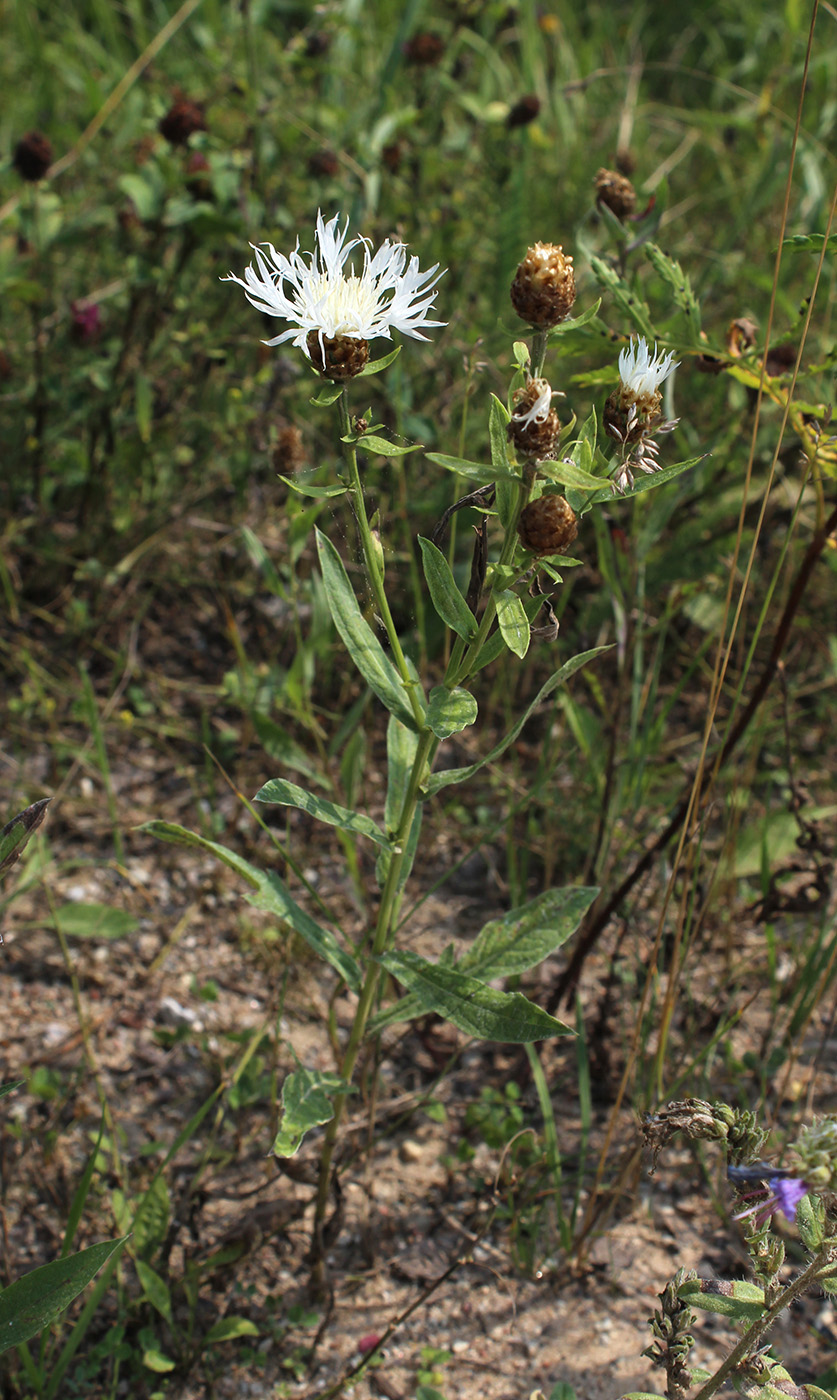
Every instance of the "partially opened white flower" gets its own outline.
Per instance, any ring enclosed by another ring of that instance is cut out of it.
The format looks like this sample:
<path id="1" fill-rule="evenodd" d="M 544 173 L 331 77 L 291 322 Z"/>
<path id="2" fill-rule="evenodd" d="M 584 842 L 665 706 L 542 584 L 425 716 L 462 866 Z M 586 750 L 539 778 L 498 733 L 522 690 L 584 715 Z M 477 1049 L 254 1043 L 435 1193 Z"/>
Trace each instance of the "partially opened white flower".
<path id="1" fill-rule="evenodd" d="M 254 246 L 255 266 L 249 265 L 243 278 L 230 274 L 229 278 L 243 287 L 250 303 L 262 312 L 286 320 L 290 328 L 265 343 L 274 346 L 290 340 L 311 358 L 312 344 L 320 346 L 317 367 L 322 369 L 326 354 L 325 342 L 347 339 L 365 343 L 378 336 L 390 339 L 393 327 L 411 338 L 427 340 L 422 331 L 447 324 L 427 318 L 435 302 L 438 264 L 422 273 L 415 255 L 408 260 L 405 245 L 386 240 L 373 255 L 369 239 L 357 236 L 348 241 L 348 219 L 341 230 L 339 213 L 326 223 L 318 212 L 316 231 L 316 252 L 301 256 L 298 244 L 288 258 L 269 244 Z M 359 272 L 350 257 L 357 250 L 361 250 Z"/>
<path id="2" fill-rule="evenodd" d="M 674 361 L 672 352 L 666 355 L 658 355 L 655 342 L 653 357 L 644 336 L 637 339 L 631 339 L 630 346 L 621 351 L 618 364 L 622 386 L 639 398 L 656 394 L 664 381 L 680 363 Z"/>

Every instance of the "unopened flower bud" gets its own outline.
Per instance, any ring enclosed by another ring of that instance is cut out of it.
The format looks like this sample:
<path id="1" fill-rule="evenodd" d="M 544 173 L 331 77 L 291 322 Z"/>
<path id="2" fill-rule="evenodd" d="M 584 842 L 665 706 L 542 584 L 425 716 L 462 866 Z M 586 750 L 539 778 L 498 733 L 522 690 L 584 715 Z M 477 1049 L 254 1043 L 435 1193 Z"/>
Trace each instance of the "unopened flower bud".
<path id="1" fill-rule="evenodd" d="M 313 329 L 307 336 L 306 343 L 312 365 L 327 378 L 340 382 L 355 377 L 364 369 L 369 360 L 369 344 L 367 340 L 343 335 L 328 337 Z"/>
<path id="2" fill-rule="evenodd" d="M 837 1122 L 832 1116 L 822 1119 L 803 1130 L 793 1147 L 794 1156 L 798 1165 L 797 1174 L 804 1179 L 808 1186 L 822 1190 L 837 1191 Z"/>
<path id="3" fill-rule="evenodd" d="M 566 319 L 572 309 L 576 295 L 572 257 L 564 254 L 561 245 L 537 243 L 530 247 L 517 269 L 511 288 L 511 300 L 517 314 L 530 325 L 542 329 L 548 329 Z"/>
<path id="4" fill-rule="evenodd" d="M 419 31 L 404 45 L 404 52 L 407 62 L 420 66 L 432 66 L 439 62 L 444 52 L 445 44 L 441 37 L 429 31 Z"/>
<path id="5" fill-rule="evenodd" d="M 13 167 L 23 180 L 34 183 L 43 178 L 52 162 L 52 147 L 46 136 L 38 131 L 30 131 L 16 144 L 12 158 Z"/>
<path id="6" fill-rule="evenodd" d="M 560 422 L 557 412 L 551 408 L 552 390 L 547 380 L 536 377 L 514 394 L 514 410 L 507 429 L 508 436 L 520 454 L 539 460 L 549 459 L 553 454 L 560 432 Z"/>
<path id="7" fill-rule="evenodd" d="M 619 220 L 623 220 L 633 214 L 636 206 L 636 193 L 630 179 L 616 171 L 600 167 L 594 179 L 596 203 L 605 205 Z"/>
<path id="8" fill-rule="evenodd" d="M 518 528 L 519 539 L 524 548 L 537 556 L 542 556 L 563 553 L 576 538 L 578 533 L 577 517 L 564 497 L 555 493 L 544 495 L 528 504 L 521 513 Z"/>

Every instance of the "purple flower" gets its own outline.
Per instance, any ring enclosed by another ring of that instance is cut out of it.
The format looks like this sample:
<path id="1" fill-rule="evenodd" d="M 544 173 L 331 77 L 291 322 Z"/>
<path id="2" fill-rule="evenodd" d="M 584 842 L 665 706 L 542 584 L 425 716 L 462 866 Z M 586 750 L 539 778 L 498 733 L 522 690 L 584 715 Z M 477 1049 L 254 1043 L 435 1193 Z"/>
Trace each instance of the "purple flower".
<path id="1" fill-rule="evenodd" d="M 754 1216 L 754 1222 L 759 1228 L 780 1211 L 792 1223 L 795 1219 L 798 1205 L 809 1189 L 803 1179 L 778 1175 L 765 1178 L 765 1184 L 768 1194 L 765 1196 L 759 1192 L 761 1198 L 751 1207 L 734 1215 L 733 1219 L 742 1219 L 750 1215 Z"/>

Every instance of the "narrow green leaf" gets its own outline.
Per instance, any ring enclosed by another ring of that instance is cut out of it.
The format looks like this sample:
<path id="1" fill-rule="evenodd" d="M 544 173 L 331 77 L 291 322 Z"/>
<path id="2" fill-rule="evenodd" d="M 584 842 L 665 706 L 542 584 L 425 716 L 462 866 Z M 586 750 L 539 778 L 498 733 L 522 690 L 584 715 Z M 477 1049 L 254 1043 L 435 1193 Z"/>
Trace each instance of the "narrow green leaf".
<path id="1" fill-rule="evenodd" d="M 489 412 L 489 436 L 492 466 L 499 475 L 506 476 L 511 473 L 511 465 L 509 460 L 507 432 L 510 416 L 506 406 L 492 393 Z"/>
<path id="2" fill-rule="evenodd" d="M 446 454 L 427 453 L 427 460 L 439 465 L 452 472 L 483 485 L 491 484 L 500 479 L 520 480 L 519 473 L 510 468 L 501 470 L 496 467 L 473 462 L 466 459 Z"/>
<path id="3" fill-rule="evenodd" d="M 788 246 L 797 250 L 814 252 L 818 253 L 822 250 L 824 235 L 820 233 L 813 234 L 796 234 L 783 239 L 783 246 Z M 837 234 L 830 234 L 828 239 L 826 252 L 829 254 L 837 253 Z"/>
<path id="4" fill-rule="evenodd" d="M 226 1316 L 213 1325 L 205 1335 L 203 1339 L 203 1345 L 208 1346 L 246 1336 L 260 1336 L 259 1329 L 253 1321 L 244 1317 Z"/>
<path id="5" fill-rule="evenodd" d="M 512 590 L 503 590 L 495 596 L 496 611 L 498 626 L 506 646 L 518 657 L 523 658 L 528 650 L 530 639 L 530 629 L 529 622 L 521 601 Z"/>
<path id="6" fill-rule="evenodd" d="M 507 993 L 494 990 L 476 979 L 439 963 L 432 963 L 409 951 L 393 952 L 381 956 L 381 964 L 421 1000 L 425 1011 L 435 1012 L 451 1022 L 464 1033 L 479 1039 L 508 1043 L 527 1043 L 562 1034 L 573 1034 L 572 1029 L 530 1002 L 519 992 Z"/>
<path id="7" fill-rule="evenodd" d="M 153 399 L 151 380 L 139 370 L 135 379 L 135 413 L 138 432 L 143 443 L 147 443 L 151 440 Z"/>
<path id="8" fill-rule="evenodd" d="M 366 836 L 377 844 L 387 847 L 391 844 L 384 833 L 371 818 L 363 814 L 355 812 L 317 796 L 284 779 L 272 779 L 262 786 L 255 796 L 254 801 L 296 807 L 323 822 L 349 832 Z"/>
<path id="9" fill-rule="evenodd" d="M 422 554 L 423 567 L 433 605 L 438 615 L 448 626 L 468 643 L 476 635 L 479 625 L 458 588 L 447 560 L 440 550 L 429 539 L 419 536 L 418 541 Z"/>
<path id="10" fill-rule="evenodd" d="M 172 1326 L 172 1318 L 171 1295 L 168 1287 L 163 1278 L 143 1260 L 135 1259 L 135 1265 L 142 1290 L 145 1296 L 152 1305 L 168 1323 Z"/>
<path id="11" fill-rule="evenodd" d="M 599 893 L 596 887 L 568 887 L 545 891 L 526 904 L 486 923 L 463 956 L 455 965 L 458 970 L 488 981 L 503 976 L 516 975 L 538 965 L 571 937 Z"/>
<path id="12" fill-rule="evenodd" d="M 343 386 L 328 381 L 323 383 L 317 395 L 311 398 L 310 402 L 313 406 L 320 407 L 327 407 L 334 403 L 340 397 L 343 392 Z"/>
<path id="13" fill-rule="evenodd" d="M 0 1354 L 24 1342 L 54 1322 L 71 1302 L 86 1286 L 112 1255 L 124 1245 L 129 1236 L 102 1242 L 70 1256 L 54 1261 L 23 1276 L 0 1293 Z"/>
<path id="14" fill-rule="evenodd" d="M 584 471 L 569 461 L 543 461 L 538 463 L 538 472 L 557 484 L 584 491 L 601 490 L 603 485 L 603 478 Z"/>
<path id="15" fill-rule="evenodd" d="M 385 653 L 370 627 L 363 617 L 339 554 L 329 539 L 317 529 L 316 538 L 326 595 L 334 624 L 362 677 L 388 710 L 409 728 L 416 728 L 415 719 L 398 672 Z"/>
<path id="16" fill-rule="evenodd" d="M 598 298 L 588 309 L 577 317 L 567 319 L 550 329 L 549 336 L 550 342 L 564 335 L 572 332 L 586 325 L 596 317 L 601 306 L 601 298 Z"/>
<path id="17" fill-rule="evenodd" d="M 330 1121 L 334 1114 L 333 1095 L 354 1092 L 349 1084 L 338 1075 L 326 1072 L 310 1071 L 300 1067 L 285 1078 L 282 1093 L 282 1116 L 272 1151 L 278 1157 L 290 1157 L 296 1154 L 306 1133 L 312 1128 Z"/>
<path id="18" fill-rule="evenodd" d="M 703 1280 L 699 1279 L 685 1281 L 678 1290 L 678 1296 L 689 1305 L 705 1311 L 716 1313 L 740 1321 L 752 1321 L 762 1317 L 765 1308 L 764 1293 L 762 1289 L 745 1281 Z"/>
<path id="19" fill-rule="evenodd" d="M 400 353 L 401 347 L 397 346 L 387 354 L 375 360 L 369 361 L 365 367 L 358 374 L 355 378 L 367 377 L 378 374 L 389 366 L 397 357 Z"/>
<path id="20" fill-rule="evenodd" d="M 285 483 L 291 490 L 303 496 L 318 499 L 335 498 L 345 494 L 348 489 L 345 485 L 323 486 L 317 486 L 309 483 L 303 479 L 296 479 L 287 477 L 281 474 L 277 474 L 279 479 Z"/>
<path id="21" fill-rule="evenodd" d="M 452 769 L 430 775 L 425 786 L 423 796 L 430 796 L 449 785 L 469 779 L 485 764 L 496 760 L 517 737 L 532 714 L 554 691 L 586 663 L 610 648 L 605 646 L 591 649 L 574 657 L 563 666 L 547 681 L 510 731 L 483 759 L 467 767 Z"/>
<path id="22" fill-rule="evenodd" d="M 438 738 L 445 739 L 469 726 L 475 722 L 478 711 L 477 702 L 471 693 L 459 687 L 451 689 L 441 685 L 434 688 L 430 693 L 426 721 L 427 725 Z"/>
<path id="23" fill-rule="evenodd" d="M 635 479 L 633 487 L 622 493 L 619 499 L 627 499 L 654 489 L 677 477 L 706 458 L 709 454 L 701 454 L 700 456 L 680 462 L 664 468 L 650 475 L 643 474 Z"/>
<path id="24" fill-rule="evenodd" d="M 354 958 L 341 946 L 332 932 L 320 925 L 295 902 L 280 877 L 273 872 L 262 870 L 226 848 L 176 824 L 153 820 L 139 828 L 162 840 L 209 851 L 247 881 L 253 891 L 245 896 L 251 905 L 274 915 L 290 925 L 293 929 L 315 952 L 332 966 L 353 990 L 359 991 L 361 982 L 360 968 Z"/>
<path id="25" fill-rule="evenodd" d="M 0 1084 L 0 1098 L 4 1097 L 19 1088 L 24 1086 L 25 1080 L 13 1081 L 2 1084 Z"/>
<path id="26" fill-rule="evenodd" d="M 176 1369 L 176 1362 L 159 1349 L 156 1344 L 151 1344 L 143 1348 L 142 1355 L 142 1361 L 144 1366 L 156 1374 L 166 1374 Z M 146 1333 L 151 1329 L 144 1329 Z"/>
<path id="27" fill-rule="evenodd" d="M 594 275 L 601 286 L 610 292 L 616 302 L 629 317 L 639 332 L 650 341 L 654 341 L 654 331 L 648 306 L 634 294 L 629 286 L 613 266 L 595 254 L 590 254 L 589 263 Z"/>
<path id="28" fill-rule="evenodd" d="M 127 937 L 139 927 L 139 920 L 127 911 L 116 909 L 96 902 L 84 903 L 69 902 L 58 907 L 54 912 L 54 921 L 65 935 L 78 938 L 100 938 L 112 940 Z"/>
<path id="29" fill-rule="evenodd" d="M 675 303 L 684 313 L 689 338 L 692 344 L 698 345 L 701 322 L 700 306 L 694 294 L 689 278 L 683 271 L 679 263 L 668 255 L 657 244 L 649 243 L 644 246 L 644 253 L 658 274 L 671 289 Z"/>
<path id="30" fill-rule="evenodd" d="M 390 716 L 387 733 L 387 789 L 385 805 L 385 826 L 390 839 L 399 826 L 418 744 L 418 736 L 411 730 L 406 729 L 395 717 Z M 403 887 L 412 867 L 421 824 L 421 805 L 416 810 L 410 833 L 407 840 L 399 880 L 399 890 Z M 376 878 L 381 889 L 385 883 L 391 858 L 391 848 L 381 852 L 376 867 Z"/>
<path id="31" fill-rule="evenodd" d="M 364 434 L 355 440 L 357 446 L 377 455 L 392 458 L 406 455 L 421 450 L 421 444 L 401 445 L 395 444 L 371 432 Z"/>

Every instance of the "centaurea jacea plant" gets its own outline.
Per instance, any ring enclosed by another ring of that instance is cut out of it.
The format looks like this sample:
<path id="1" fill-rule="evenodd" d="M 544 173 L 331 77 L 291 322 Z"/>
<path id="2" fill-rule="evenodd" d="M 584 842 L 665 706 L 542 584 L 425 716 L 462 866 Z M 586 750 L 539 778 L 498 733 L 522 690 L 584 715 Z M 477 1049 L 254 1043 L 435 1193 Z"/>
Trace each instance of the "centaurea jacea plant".
<path id="1" fill-rule="evenodd" d="M 475 724 L 479 712 L 473 690 L 482 667 L 506 653 L 522 659 L 533 636 L 556 638 L 557 619 L 538 629 L 531 625 L 548 600 L 535 575 L 542 572 L 551 586 L 562 581 L 555 568 L 578 533 L 578 519 L 592 504 L 611 499 L 604 458 L 596 452 L 597 422 L 593 412 L 573 444 L 552 403 L 559 395 L 542 372 L 550 337 L 592 318 L 596 307 L 570 322 L 575 293 L 572 259 L 554 244 L 537 244 L 520 263 L 512 303 L 531 328 L 531 346 L 517 341 L 508 403 L 492 398 L 489 415 L 490 462 L 428 453 L 428 460 L 477 487 L 449 508 L 432 539 L 418 539 L 430 601 L 450 633 L 444 674 L 432 687 L 419 674 L 396 627 L 384 582 L 382 545 L 371 526 L 356 452 L 396 457 L 404 451 L 355 418 L 348 399 L 355 379 L 383 371 L 394 356 L 370 363 L 368 341 L 398 332 L 418 340 L 445 323 L 432 318 L 440 274 L 436 265 L 424 273 L 402 245 L 385 241 L 376 253 L 367 239 L 352 238 L 337 214 L 327 222 L 318 216 L 315 253 L 282 255 L 268 243 L 242 277 L 232 275 L 253 306 L 287 324 L 268 344 L 294 343 L 326 382 L 314 404 L 338 409 L 338 436 L 343 463 L 339 484 L 327 487 L 329 498 L 347 494 L 357 523 L 361 559 L 387 649 L 365 617 L 336 546 L 318 530 L 316 540 L 323 585 L 335 628 L 361 678 L 387 711 L 387 784 L 383 820 L 339 805 L 282 777 L 267 782 L 256 800 L 291 806 L 376 846 L 379 895 L 371 924 L 352 940 L 302 909 L 275 871 L 261 871 L 224 848 L 162 823 L 153 824 L 158 835 L 205 845 L 248 879 L 252 902 L 279 915 L 330 966 L 337 985 L 353 998 L 350 1023 L 342 1036 L 333 1028 L 334 1071 L 298 1067 L 285 1078 L 275 1154 L 293 1156 L 308 1130 L 324 1124 L 315 1206 L 312 1256 L 322 1284 L 325 1248 L 333 1233 L 326 1221 L 344 1104 L 355 1087 L 363 1050 L 385 1027 L 436 1011 L 466 1036 L 521 1044 L 571 1031 L 517 991 L 500 991 L 491 983 L 526 972 L 559 948 L 575 930 L 598 892 L 588 888 L 550 889 L 488 924 L 458 959 L 450 949 L 435 963 L 407 947 L 410 929 L 396 941 L 400 907 L 419 843 L 424 805 L 440 790 L 470 778 L 487 760 L 498 762 L 536 708 L 602 648 L 570 657 L 555 669 L 494 749 L 469 767 L 433 770 L 438 750 L 450 737 Z M 464 596 L 438 543 L 454 510 L 476 508 L 479 522 L 470 584 Z M 382 1005 L 388 975 L 405 991 Z M 489 518 L 500 542 L 489 548 Z M 290 483 L 305 494 L 306 482 Z"/>

